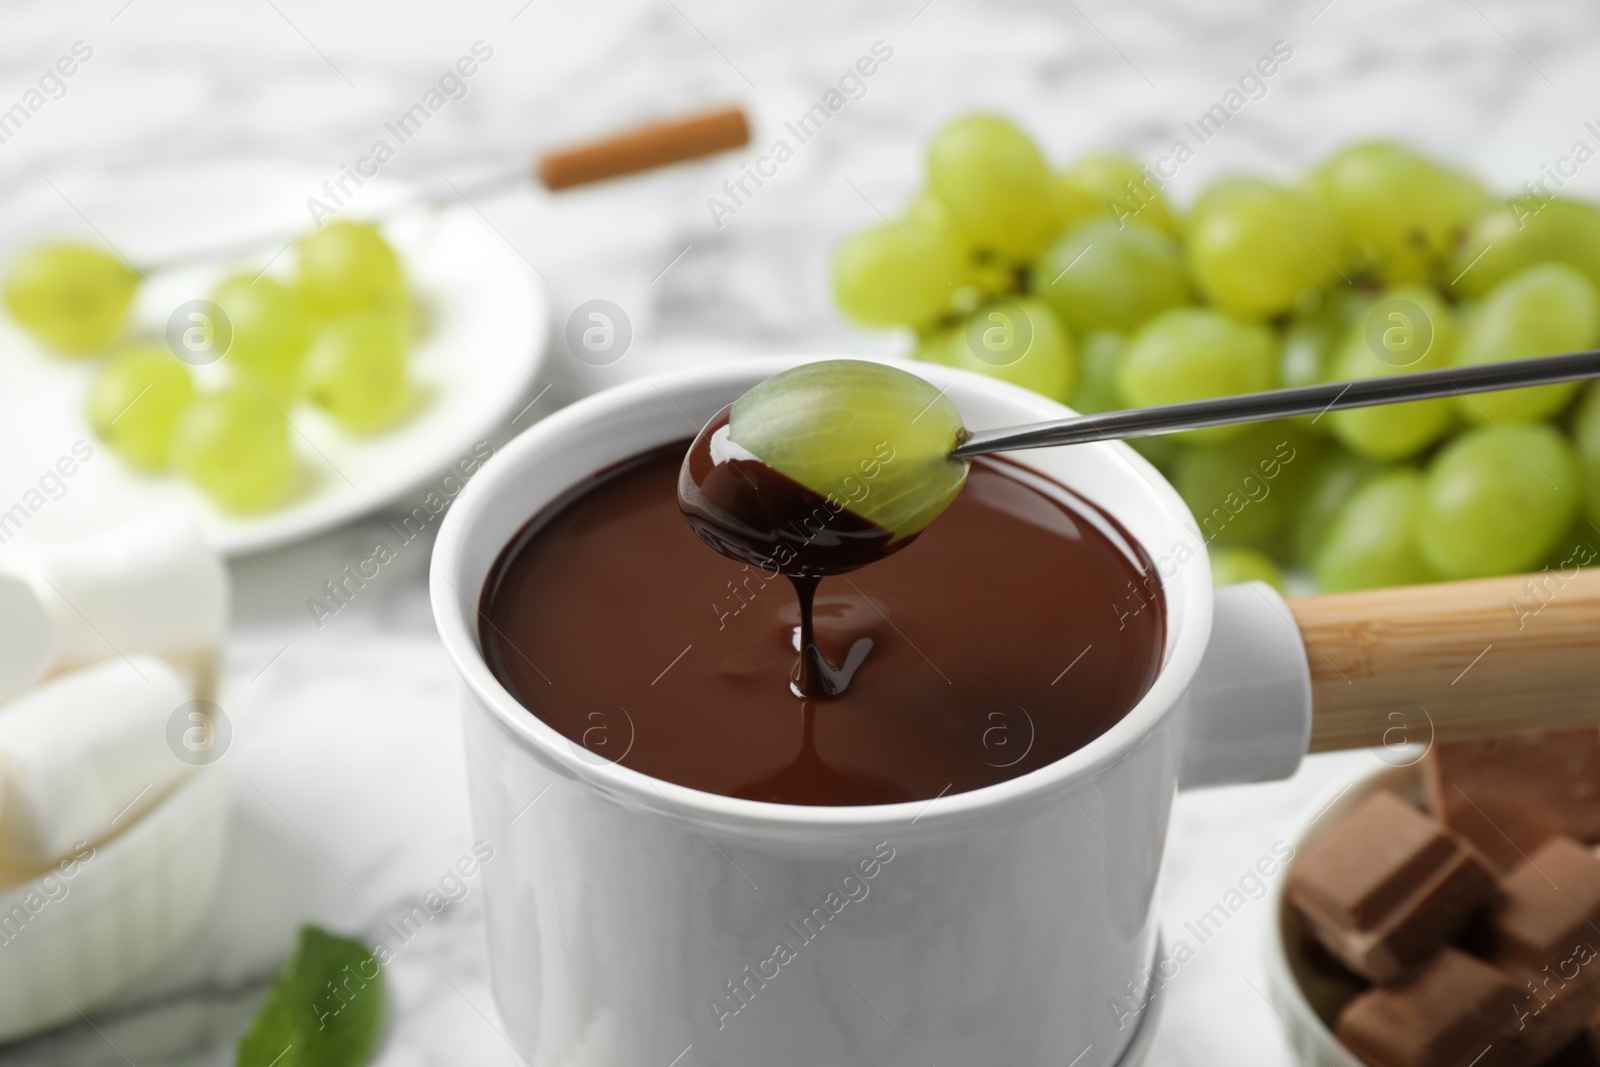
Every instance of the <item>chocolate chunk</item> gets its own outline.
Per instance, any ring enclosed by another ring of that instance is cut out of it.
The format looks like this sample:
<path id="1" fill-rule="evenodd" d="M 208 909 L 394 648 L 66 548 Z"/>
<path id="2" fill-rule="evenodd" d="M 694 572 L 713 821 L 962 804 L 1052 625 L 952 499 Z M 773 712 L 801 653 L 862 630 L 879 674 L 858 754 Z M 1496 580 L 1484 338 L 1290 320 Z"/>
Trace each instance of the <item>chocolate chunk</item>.
<path id="1" fill-rule="evenodd" d="M 1597 1057 L 1589 1037 L 1585 1035 L 1575 1040 L 1554 1057 L 1546 1062 L 1548 1067 L 1600 1067 L 1600 1057 Z"/>
<path id="2" fill-rule="evenodd" d="M 1372 988 L 1351 1001 L 1337 1016 L 1336 1036 L 1371 1067 L 1504 1067 L 1515 1062 L 1505 1045 L 1506 1035 L 1516 1027 L 1515 1009 L 1520 999 L 1510 980 L 1495 967 L 1448 946 L 1394 984 Z"/>
<path id="3" fill-rule="evenodd" d="M 1516 1029 L 1508 1039 L 1521 1053 L 1518 1063 L 1540 1064 L 1582 1035 L 1600 1008 L 1600 858 L 1583 845 L 1566 837 L 1551 838 L 1505 879 L 1503 896 L 1487 916 L 1489 961 L 1505 971 L 1521 993 Z"/>
<path id="4" fill-rule="evenodd" d="M 1579 948 L 1600 942 L 1600 858 L 1585 846 L 1567 837 L 1555 837 L 1546 842 L 1505 878 L 1503 896 L 1489 915 L 1490 958 L 1537 968 L 1564 960 Z"/>
<path id="5" fill-rule="evenodd" d="M 1422 763 L 1431 813 L 1467 838 L 1502 868 L 1515 864 L 1553 835 L 1562 834 L 1584 841 L 1600 841 L 1600 730 L 1584 729 L 1435 745 Z"/>
<path id="6" fill-rule="evenodd" d="M 1288 900 L 1301 911 L 1315 936 L 1346 966 L 1375 982 L 1389 981 L 1419 962 L 1459 931 L 1477 908 L 1493 898 L 1496 877 L 1481 856 L 1448 828 L 1386 790 L 1378 790 L 1298 860 L 1287 886 Z"/>

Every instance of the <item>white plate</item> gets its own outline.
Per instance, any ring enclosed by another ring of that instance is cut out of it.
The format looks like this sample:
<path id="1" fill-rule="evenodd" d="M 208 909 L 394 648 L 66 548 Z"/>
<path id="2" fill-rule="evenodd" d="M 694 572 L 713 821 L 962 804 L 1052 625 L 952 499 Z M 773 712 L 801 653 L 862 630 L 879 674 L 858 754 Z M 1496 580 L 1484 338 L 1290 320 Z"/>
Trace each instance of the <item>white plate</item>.
<path id="1" fill-rule="evenodd" d="M 384 228 L 404 263 L 428 326 L 413 350 L 412 371 L 426 401 L 410 419 L 389 431 L 371 436 L 349 435 L 307 404 L 289 412 L 303 484 L 293 500 L 277 510 L 243 517 L 221 512 L 175 475 L 149 476 L 132 470 L 99 443 L 83 418 L 84 398 L 96 360 L 48 354 L 0 312 L 0 516 L 20 503 L 29 513 L 19 540 L 59 540 L 106 528 L 145 513 L 177 508 L 197 515 L 211 544 L 225 555 L 239 555 L 284 545 L 415 494 L 462 460 L 517 413 L 544 358 L 549 310 L 543 283 L 529 263 L 477 212 L 464 205 L 440 211 L 403 213 Z M 44 235 L 109 242 L 135 262 L 157 260 L 170 251 L 311 226 L 306 203 L 331 175 L 294 165 L 233 162 L 164 168 L 102 179 L 92 187 L 64 178 L 10 198 L 0 218 L 20 221 L 4 235 L 0 271 L 18 246 Z M 159 341 L 174 308 L 188 299 L 207 297 L 218 279 L 233 270 L 270 268 L 272 275 L 291 271 L 293 256 L 278 240 L 241 261 L 153 274 L 136 300 L 130 334 Z M 337 217 L 364 218 L 406 195 L 406 187 L 371 180 Z M 94 448 L 93 457 L 65 479 L 47 474 L 80 440 Z M 199 368 L 198 378 L 221 377 L 221 366 Z M 12 534 L 0 528 L 0 544 Z"/>

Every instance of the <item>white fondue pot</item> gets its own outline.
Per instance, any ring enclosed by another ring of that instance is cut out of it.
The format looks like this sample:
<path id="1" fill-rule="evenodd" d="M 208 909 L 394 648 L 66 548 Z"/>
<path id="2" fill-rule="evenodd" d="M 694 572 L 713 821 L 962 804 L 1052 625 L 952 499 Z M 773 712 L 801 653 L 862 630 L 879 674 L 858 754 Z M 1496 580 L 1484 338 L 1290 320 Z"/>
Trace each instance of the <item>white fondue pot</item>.
<path id="1" fill-rule="evenodd" d="M 1153 904 L 1173 797 L 1177 789 L 1287 777 L 1308 747 L 1312 682 L 1304 643 L 1284 599 L 1259 582 L 1214 591 L 1203 537 L 1179 495 L 1150 464 L 1120 442 L 1014 454 L 1109 512 L 1145 547 L 1160 569 L 1168 611 L 1162 670 L 1141 701 L 1105 733 L 1057 762 L 1003 783 L 923 802 L 854 807 L 804 807 L 753 802 L 689 789 L 595 757 L 525 710 L 484 665 L 477 634 L 483 582 L 503 547 L 533 515 L 596 472 L 645 450 L 693 435 L 708 418 L 758 382 L 799 361 L 762 359 L 708 366 L 625 385 L 574 404 L 522 433 L 482 468 L 448 512 L 434 552 L 430 588 L 438 629 L 465 683 L 467 755 L 476 833 L 495 849 L 485 872 L 492 987 L 507 1034 L 534 1067 L 1066 1067 L 1105 1067 L 1124 1057 L 1142 1021 L 1136 1007 L 1159 950 Z M 967 372 L 918 363 L 910 368 L 948 392 L 972 430 L 1058 418 L 1070 411 L 1032 392 Z"/>

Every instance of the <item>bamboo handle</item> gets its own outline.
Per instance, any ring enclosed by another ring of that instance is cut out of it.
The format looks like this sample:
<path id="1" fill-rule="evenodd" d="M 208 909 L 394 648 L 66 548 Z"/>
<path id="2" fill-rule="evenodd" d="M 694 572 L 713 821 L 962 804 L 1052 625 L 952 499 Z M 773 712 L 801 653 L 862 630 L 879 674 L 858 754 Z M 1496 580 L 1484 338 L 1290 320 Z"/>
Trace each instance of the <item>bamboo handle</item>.
<path id="1" fill-rule="evenodd" d="M 749 125 L 742 108 L 730 107 L 698 115 L 645 125 L 589 143 L 547 153 L 538 161 L 538 177 L 551 191 L 634 173 L 747 145 L 750 137 Z"/>
<path id="2" fill-rule="evenodd" d="M 1303 597 L 1289 601 L 1305 643 L 1313 685 L 1310 752 L 1366 747 L 1389 743 L 1391 729 L 1401 728 L 1404 740 L 1446 742 L 1525 732 L 1590 726 L 1600 722 L 1600 569 L 1570 570 L 1405 588 Z"/>

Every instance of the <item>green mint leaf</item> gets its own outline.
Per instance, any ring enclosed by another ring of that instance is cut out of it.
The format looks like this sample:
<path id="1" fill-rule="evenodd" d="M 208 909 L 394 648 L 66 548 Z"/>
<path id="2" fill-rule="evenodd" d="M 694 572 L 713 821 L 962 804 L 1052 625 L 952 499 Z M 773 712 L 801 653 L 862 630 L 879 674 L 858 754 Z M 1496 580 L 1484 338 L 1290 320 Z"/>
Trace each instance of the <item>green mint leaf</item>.
<path id="1" fill-rule="evenodd" d="M 241 1038 L 237 1050 L 236 1067 L 360 1067 L 372 1057 L 384 1016 L 385 982 L 381 965 L 365 945 L 307 924 L 300 929 L 296 948 L 276 979 L 250 1030 Z"/>

